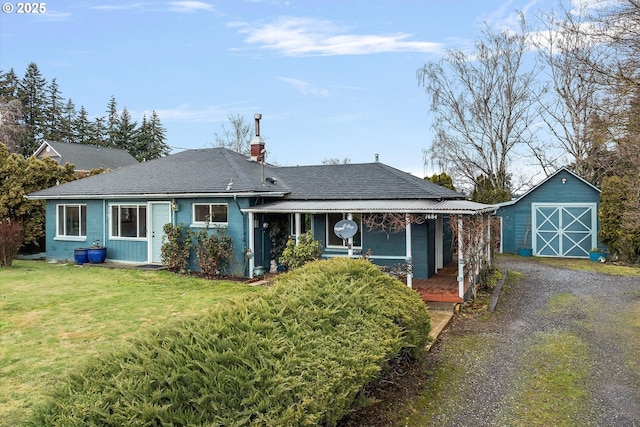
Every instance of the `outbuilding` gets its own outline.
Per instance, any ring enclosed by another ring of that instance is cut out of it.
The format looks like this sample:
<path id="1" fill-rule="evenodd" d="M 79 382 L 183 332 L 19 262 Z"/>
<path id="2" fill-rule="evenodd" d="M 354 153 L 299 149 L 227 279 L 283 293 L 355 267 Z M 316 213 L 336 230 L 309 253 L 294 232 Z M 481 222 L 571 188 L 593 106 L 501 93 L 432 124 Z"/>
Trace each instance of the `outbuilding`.
<path id="1" fill-rule="evenodd" d="M 598 240 L 599 223 L 598 214 L 600 199 L 600 190 L 567 168 L 563 167 L 517 199 L 497 205 L 498 209 L 496 213 L 501 223 L 501 253 L 517 253 L 524 256 L 530 256 L 580 258 L 588 258 L 591 250 L 597 247 L 603 250 L 604 246 Z"/>

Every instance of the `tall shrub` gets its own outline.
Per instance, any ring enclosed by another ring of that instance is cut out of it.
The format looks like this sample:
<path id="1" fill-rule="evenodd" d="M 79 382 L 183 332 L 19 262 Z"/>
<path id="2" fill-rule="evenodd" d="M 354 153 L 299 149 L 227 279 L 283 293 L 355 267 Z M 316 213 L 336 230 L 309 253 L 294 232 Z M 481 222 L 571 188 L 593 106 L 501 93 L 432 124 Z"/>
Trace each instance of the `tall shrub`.
<path id="1" fill-rule="evenodd" d="M 36 409 L 29 425 L 34 426 L 178 426 L 335 426 L 344 416 L 364 402 L 360 395 L 364 387 L 379 377 L 398 354 L 420 355 L 429 341 L 430 317 L 419 295 L 366 261 L 338 258 L 328 261 L 315 261 L 285 275 L 260 295 L 217 306 L 207 313 L 159 328 L 140 337 L 128 348 L 96 360 L 61 384 L 44 404 Z"/>
<path id="2" fill-rule="evenodd" d="M 0 222 L 0 267 L 5 266 L 11 266 L 18 253 L 18 251 L 22 244 L 23 232 L 21 222 L 7 218 L 3 218 Z"/>
<path id="3" fill-rule="evenodd" d="M 233 253 L 233 240 L 226 233 L 224 228 L 216 226 L 212 233 L 207 226 L 206 228 L 196 231 L 187 230 L 187 233 L 190 238 L 195 249 L 198 264 L 202 275 L 207 278 L 212 278 L 222 273 L 230 264 Z"/>
<path id="4" fill-rule="evenodd" d="M 189 264 L 190 251 L 191 245 L 191 240 L 187 236 L 184 225 L 180 224 L 174 226 L 172 223 L 166 223 L 163 228 L 165 234 L 161 248 L 161 255 L 162 263 L 169 271 L 176 272 L 187 271 Z"/>
<path id="5" fill-rule="evenodd" d="M 319 259 L 322 254 L 322 250 L 319 242 L 315 240 L 313 235 L 309 230 L 299 236 L 297 244 L 292 238 L 288 241 L 286 246 L 280 259 L 280 262 L 286 267 L 290 269 L 298 268 L 307 263 L 314 260 Z"/>

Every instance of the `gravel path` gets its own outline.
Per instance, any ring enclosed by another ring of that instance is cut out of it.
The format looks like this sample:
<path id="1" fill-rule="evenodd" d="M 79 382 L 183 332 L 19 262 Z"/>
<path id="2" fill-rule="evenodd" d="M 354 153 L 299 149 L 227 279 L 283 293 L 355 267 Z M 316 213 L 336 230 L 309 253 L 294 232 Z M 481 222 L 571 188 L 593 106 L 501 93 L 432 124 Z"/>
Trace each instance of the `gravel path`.
<path id="1" fill-rule="evenodd" d="M 636 277 L 621 277 L 557 268 L 528 260 L 524 261 L 516 258 L 504 258 L 499 261 L 498 267 L 523 273 L 524 277 L 501 297 L 497 306 L 498 317 L 487 326 L 479 322 L 462 322 L 452 328 L 451 334 L 478 333 L 490 348 L 488 355 L 479 361 L 462 357 L 460 362 L 466 364 L 466 376 L 460 398 L 438 416 L 437 426 L 491 426 L 512 424 L 509 409 L 518 404 L 518 383 L 530 369 L 526 362 L 538 334 L 557 333 L 574 335 L 587 345 L 589 381 L 588 380 L 589 414 L 583 414 L 577 419 L 566 419 L 567 425 L 618 426 L 640 426 L 640 325 L 630 326 L 626 317 L 632 308 L 640 303 L 640 279 Z M 446 335 L 440 344 L 444 349 L 447 344 Z"/>

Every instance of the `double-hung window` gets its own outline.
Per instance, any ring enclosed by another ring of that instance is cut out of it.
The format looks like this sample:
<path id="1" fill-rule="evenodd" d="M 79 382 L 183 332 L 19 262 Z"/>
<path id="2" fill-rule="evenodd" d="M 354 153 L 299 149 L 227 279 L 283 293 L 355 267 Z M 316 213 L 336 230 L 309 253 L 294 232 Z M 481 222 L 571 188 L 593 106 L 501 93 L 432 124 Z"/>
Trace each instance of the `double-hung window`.
<path id="1" fill-rule="evenodd" d="M 147 208 L 146 204 L 136 205 L 138 204 L 119 204 L 110 206 L 111 238 L 145 239 L 147 235 Z"/>
<path id="2" fill-rule="evenodd" d="M 86 204 L 59 204 L 57 207 L 57 228 L 56 233 L 57 237 L 86 238 Z"/>
<path id="3" fill-rule="evenodd" d="M 326 243 L 328 247 L 348 247 L 348 242 L 337 236 L 334 231 L 334 227 L 340 220 L 348 219 L 347 214 L 337 213 L 328 213 L 327 218 Z M 353 247 L 359 248 L 362 247 L 362 214 L 352 214 L 352 219 L 358 226 L 358 231 L 353 237 Z"/>
<path id="4" fill-rule="evenodd" d="M 197 203 L 193 205 L 192 225 L 198 227 L 204 227 L 208 225 L 219 226 L 228 226 L 228 204 L 203 204 Z"/>

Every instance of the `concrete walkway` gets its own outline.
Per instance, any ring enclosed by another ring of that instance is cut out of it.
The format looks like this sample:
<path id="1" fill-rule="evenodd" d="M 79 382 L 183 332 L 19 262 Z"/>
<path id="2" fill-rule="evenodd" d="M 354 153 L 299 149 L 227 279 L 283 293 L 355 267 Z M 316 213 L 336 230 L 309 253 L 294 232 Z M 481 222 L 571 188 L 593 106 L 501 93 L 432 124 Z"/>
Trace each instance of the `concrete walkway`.
<path id="1" fill-rule="evenodd" d="M 430 336 L 432 339 L 432 343 L 427 346 L 427 351 L 429 351 L 431 347 L 445 328 L 449 325 L 455 313 L 456 304 L 448 303 L 428 303 L 431 319 L 431 325 Z"/>

